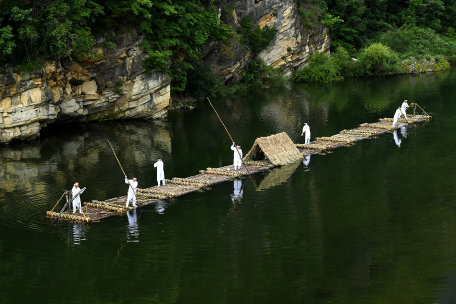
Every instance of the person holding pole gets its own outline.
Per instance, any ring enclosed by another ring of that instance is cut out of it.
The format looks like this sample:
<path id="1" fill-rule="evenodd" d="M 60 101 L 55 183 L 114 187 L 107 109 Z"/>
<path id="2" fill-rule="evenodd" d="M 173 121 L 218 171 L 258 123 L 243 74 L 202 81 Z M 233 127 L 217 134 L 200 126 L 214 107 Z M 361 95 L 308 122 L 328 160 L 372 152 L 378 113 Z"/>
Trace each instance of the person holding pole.
<path id="1" fill-rule="evenodd" d="M 76 212 L 77 207 L 79 207 L 79 211 L 82 215 L 81 202 L 80 197 L 81 189 L 79 188 L 79 184 L 76 182 L 74 185 L 73 189 L 72 187 L 73 205 L 73 213 L 77 213 Z"/>
<path id="2" fill-rule="evenodd" d="M 164 164 L 162 160 L 159 157 L 154 165 L 157 169 L 157 181 L 159 187 L 160 185 L 161 180 L 162 182 L 164 187 L 165 183 L 164 168 Z"/>
<path id="3" fill-rule="evenodd" d="M 241 160 L 243 156 L 241 148 L 240 144 L 239 146 L 238 144 L 237 147 L 233 141 L 233 144 L 230 149 L 234 151 L 234 157 L 233 164 L 234 170 L 238 170 L 240 169 L 242 164 L 242 160 Z"/>
<path id="4" fill-rule="evenodd" d="M 133 202 L 133 207 L 136 207 L 136 190 L 138 183 L 136 178 L 131 179 L 133 180 L 128 180 L 127 176 L 125 176 L 125 183 L 130 185 L 129 186 L 128 195 L 126 203 L 126 208 L 130 207 L 129 206 L 129 201 L 132 200 Z"/>

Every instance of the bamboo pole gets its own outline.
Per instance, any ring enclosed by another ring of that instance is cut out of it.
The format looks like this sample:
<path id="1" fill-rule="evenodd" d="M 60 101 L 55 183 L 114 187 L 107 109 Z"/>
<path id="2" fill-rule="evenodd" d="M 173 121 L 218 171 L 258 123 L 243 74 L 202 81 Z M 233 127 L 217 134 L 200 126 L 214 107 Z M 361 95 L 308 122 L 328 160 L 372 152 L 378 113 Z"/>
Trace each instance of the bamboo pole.
<path id="1" fill-rule="evenodd" d="M 51 211 L 53 211 L 57 205 L 66 193 L 66 191 L 64 191 L 62 195 L 59 200 L 58 200 L 56 204 Z"/>
<path id="2" fill-rule="evenodd" d="M 135 196 L 135 200 L 137 198 L 134 189 L 131 184 L 127 177 L 127 174 L 126 176 L 125 172 L 122 167 L 119 160 L 118 159 L 114 150 L 109 140 L 107 140 L 113 152 L 116 159 L 117 160 L 120 167 L 130 186 Z"/>
<path id="3" fill-rule="evenodd" d="M 224 127 L 230 138 L 233 143 L 235 143 L 234 139 L 233 139 L 219 115 L 212 104 L 209 98 L 207 97 L 206 97 L 208 100 L 210 104 L 220 121 Z M 240 154 L 236 146 L 235 145 L 236 151 L 237 151 L 241 161 L 242 165 L 244 165 L 244 166 L 250 176 L 250 172 L 247 167 L 244 163 Z"/>

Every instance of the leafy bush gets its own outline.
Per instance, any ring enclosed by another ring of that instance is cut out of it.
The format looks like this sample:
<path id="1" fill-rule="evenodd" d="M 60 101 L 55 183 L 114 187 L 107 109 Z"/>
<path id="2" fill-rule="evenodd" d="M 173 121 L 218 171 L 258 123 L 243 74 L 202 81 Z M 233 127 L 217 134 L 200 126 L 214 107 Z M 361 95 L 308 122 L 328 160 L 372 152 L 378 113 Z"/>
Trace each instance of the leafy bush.
<path id="1" fill-rule="evenodd" d="M 450 38 L 439 35 L 433 30 L 429 28 L 420 28 L 416 26 L 408 24 L 406 24 L 399 28 L 390 30 L 381 34 L 379 37 L 378 41 L 383 44 L 391 47 L 391 49 L 402 54 L 402 59 L 407 58 L 412 56 L 419 59 L 425 58 L 429 59 L 435 55 L 443 55 L 449 57 L 456 52 L 456 42 Z"/>
<path id="2" fill-rule="evenodd" d="M 368 75 L 388 75 L 392 74 L 401 73 L 402 69 L 399 57 L 389 47 L 384 45 L 380 43 L 373 43 L 368 47 L 364 49 L 360 52 L 359 61 L 360 66 L 362 67 L 362 71 Z"/>
<path id="3" fill-rule="evenodd" d="M 333 61 L 333 62 L 336 67 L 338 71 L 343 77 L 352 76 L 353 76 L 353 61 L 350 56 L 348 52 L 342 47 L 338 47 L 335 52 L 331 55 L 330 60 Z"/>
<path id="4" fill-rule="evenodd" d="M 275 28 L 271 28 L 266 25 L 262 28 L 258 27 L 254 27 L 252 22 L 253 18 L 252 16 L 247 16 L 242 20 L 241 25 L 238 31 L 242 36 L 242 41 L 245 43 L 250 45 L 252 51 L 257 52 L 267 48 L 269 44 L 274 37 L 277 31 Z"/>
<path id="5" fill-rule="evenodd" d="M 273 87 L 282 86 L 286 83 L 286 79 L 281 69 L 274 69 L 273 67 L 267 66 L 261 58 L 254 59 L 249 64 L 246 72 L 241 80 L 241 83 L 246 84 L 247 87 L 254 87 L 258 88 L 265 87 Z"/>
<path id="6" fill-rule="evenodd" d="M 324 53 L 317 53 L 312 55 L 311 55 L 309 59 L 310 63 L 302 69 L 297 71 L 293 73 L 291 80 L 295 82 L 328 82 L 335 81 L 343 79 L 340 72 L 340 68 L 336 64 L 335 60 L 330 59 L 328 55 Z M 337 59 L 341 62 L 346 62 L 343 58 L 344 55 Z"/>
<path id="7" fill-rule="evenodd" d="M 79 86 L 83 84 L 84 82 L 85 81 L 81 79 L 71 78 L 69 81 L 70 85 L 75 86 Z"/>

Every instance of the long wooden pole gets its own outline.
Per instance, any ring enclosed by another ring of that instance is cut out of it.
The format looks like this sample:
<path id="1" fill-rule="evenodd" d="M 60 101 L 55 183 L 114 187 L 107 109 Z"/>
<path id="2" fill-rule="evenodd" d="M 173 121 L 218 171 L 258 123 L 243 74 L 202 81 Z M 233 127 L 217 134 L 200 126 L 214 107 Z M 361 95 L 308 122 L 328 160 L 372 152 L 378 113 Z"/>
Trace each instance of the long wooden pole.
<path id="1" fill-rule="evenodd" d="M 109 140 L 107 140 L 113 152 L 116 159 L 117 160 L 120 167 L 130 186 L 135 196 L 136 199 L 137 197 L 133 187 L 132 186 L 125 173 L 125 172 L 122 167 L 119 160 L 118 159 L 114 150 Z"/>
<path id="2" fill-rule="evenodd" d="M 230 138 L 233 143 L 235 143 L 235 142 L 227 129 L 225 125 L 221 119 L 219 115 L 212 104 L 209 98 L 207 97 L 208 100 L 210 104 L 220 121 L 224 127 Z M 250 176 L 250 172 L 247 167 L 244 163 L 240 154 L 236 146 L 235 145 L 236 151 L 237 151 L 240 158 L 241 162 L 244 166 Z"/>

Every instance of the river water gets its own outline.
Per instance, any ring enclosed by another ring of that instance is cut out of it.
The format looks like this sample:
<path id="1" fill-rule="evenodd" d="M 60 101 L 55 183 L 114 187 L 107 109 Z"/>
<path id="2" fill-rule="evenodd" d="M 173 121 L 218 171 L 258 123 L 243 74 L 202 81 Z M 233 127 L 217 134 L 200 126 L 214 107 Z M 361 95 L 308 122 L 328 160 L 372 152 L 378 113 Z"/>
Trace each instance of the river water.
<path id="1" fill-rule="evenodd" d="M 246 154 L 256 138 L 286 131 L 294 142 L 303 142 L 300 132 L 304 122 L 310 123 L 312 138 L 332 135 L 365 122 L 374 122 L 383 117 L 391 117 L 404 99 L 418 103 L 433 116 L 432 120 L 397 132 L 397 142 L 391 132 L 324 155 L 313 155 L 308 163 L 298 163 L 243 179 L 243 198 L 239 201 L 232 202 L 233 182 L 226 182 L 206 191 L 193 193 L 153 206 L 144 207 L 123 217 L 112 217 L 90 225 L 74 224 L 53 226 L 45 218 L 45 212 L 52 209 L 64 190 L 69 189 L 76 180 L 87 189 L 82 196 L 83 201 L 102 200 L 126 194 L 127 190 L 122 173 L 106 141 L 111 141 L 127 174 L 138 178 L 140 188 L 156 185 L 154 163 L 158 156 L 164 160 L 166 178 L 195 175 L 202 169 L 230 164 L 233 156 L 230 139 L 208 104 L 200 104 L 195 110 L 170 113 L 167 122 L 127 121 L 100 123 L 51 125 L 43 130 L 39 139 L 27 142 L 15 142 L 0 148 L 0 303 L 355 303 L 456 303 L 456 165 L 456 70 L 437 74 L 349 80 L 336 84 L 291 86 L 287 88 L 255 91 L 214 99 L 213 103 L 234 138 Z"/>

